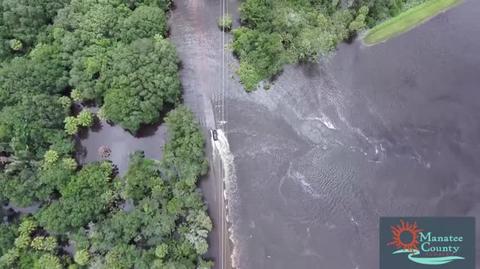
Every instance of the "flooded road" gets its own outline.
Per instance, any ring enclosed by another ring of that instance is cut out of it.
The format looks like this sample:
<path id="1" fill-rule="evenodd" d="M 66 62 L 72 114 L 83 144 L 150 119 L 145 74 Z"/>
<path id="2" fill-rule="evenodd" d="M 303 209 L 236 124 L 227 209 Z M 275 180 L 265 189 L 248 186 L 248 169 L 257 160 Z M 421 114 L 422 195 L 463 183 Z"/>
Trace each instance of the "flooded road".
<path id="1" fill-rule="evenodd" d="M 469 0 L 408 33 L 376 46 L 366 47 L 359 42 L 349 45 L 341 45 L 335 57 L 324 63 L 305 66 L 288 66 L 269 91 L 259 90 L 250 94 L 244 92 L 233 71 L 238 64 L 229 51 L 224 54 L 223 46 L 231 37 L 224 39 L 215 22 L 225 8 L 237 18 L 238 0 L 178 0 L 171 15 L 171 40 L 176 46 L 183 65 L 181 74 L 185 102 L 195 113 L 202 124 L 207 138 L 209 128 L 222 128 L 222 141 L 216 148 L 224 161 L 232 164 L 226 176 L 228 204 L 235 248 L 233 252 L 235 267 L 243 269 L 373 269 L 378 268 L 378 217 L 383 216 L 436 216 L 461 215 L 480 216 L 480 187 L 478 183 L 480 171 L 480 26 L 480 1 Z M 211 247 L 208 256 L 216 260 L 216 268 L 227 268 L 228 261 L 224 231 L 222 177 L 226 174 L 213 166 L 209 176 L 201 183 L 215 228 L 209 239 Z M 126 154 L 131 146 L 145 148 L 147 155 L 161 154 L 154 145 L 163 138 L 162 126 L 150 136 L 131 142 L 141 144 L 114 146 L 115 141 L 124 135 L 120 130 L 110 129 L 107 142 L 112 144 L 112 153 Z M 96 158 L 100 142 L 85 142 L 90 153 L 86 158 Z M 213 157 L 212 144 L 209 140 L 206 153 Z M 89 140 L 98 141 L 91 132 Z M 219 124 L 223 116 L 228 123 Z"/>
<path id="2" fill-rule="evenodd" d="M 222 32 L 216 26 L 217 19 L 227 7 L 223 0 L 211 0 L 207 1 L 188 0 L 184 1 L 175 1 L 174 8 L 169 15 L 170 31 L 169 39 L 175 46 L 181 62 L 180 76 L 183 88 L 183 103 L 191 109 L 199 121 L 206 139 L 206 153 L 209 157 L 210 169 L 209 174 L 200 180 L 200 186 L 208 207 L 208 212 L 214 224 L 213 230 L 209 235 L 209 250 L 206 257 L 215 261 L 215 268 L 228 269 L 230 264 L 230 242 L 228 238 L 223 189 L 223 169 L 220 156 L 215 158 L 210 139 L 210 129 L 220 128 L 223 112 L 223 71 L 226 65 L 222 60 L 224 54 L 223 49 L 227 43 Z M 166 136 L 166 127 L 160 122 L 155 126 L 142 127 L 140 133 L 134 136 L 120 127 L 111 125 L 104 121 L 100 121 L 89 131 L 83 132 L 80 136 L 81 141 L 77 147 L 79 162 L 85 163 L 102 160 L 101 148 L 107 148 L 112 152 L 108 158 L 119 168 L 120 176 L 128 170 L 129 155 L 138 150 L 144 151 L 147 158 L 161 159 Z"/>
<path id="3" fill-rule="evenodd" d="M 287 67 L 269 91 L 260 90 L 250 94 L 242 93 L 233 82 L 227 95 L 228 121 L 228 137 L 235 160 L 237 184 L 238 209 L 233 220 L 238 254 L 236 261 L 238 268 L 257 269 L 323 268 L 328 269 L 378 269 L 378 222 L 380 216 L 480 216 L 480 37 L 480 1 L 468 0 L 461 5 L 437 17 L 408 33 L 377 46 L 366 47 L 357 42 L 351 45 L 341 45 L 336 55 L 327 63 Z"/>
<path id="4" fill-rule="evenodd" d="M 218 28 L 216 24 L 217 20 L 225 11 L 230 0 L 180 0 L 174 2 L 174 8 L 171 13 L 170 24 L 171 40 L 175 44 L 179 56 L 182 62 L 181 79 L 184 90 L 183 96 L 185 104 L 193 110 L 203 129 L 207 142 L 206 152 L 209 157 L 210 170 L 208 176 L 201 181 L 201 186 L 208 208 L 208 212 L 213 222 L 213 229 L 209 236 L 209 250 L 206 256 L 215 262 L 214 269 L 226 269 L 231 268 L 230 254 L 231 248 L 228 233 L 228 225 L 226 221 L 226 203 L 224 199 L 223 182 L 225 175 L 225 164 L 222 163 L 224 155 L 219 155 L 225 147 L 220 146 L 216 141 L 212 141 L 210 137 L 210 129 L 226 128 L 223 122 L 225 114 L 224 104 L 225 74 L 226 67 L 224 59 L 224 49 L 227 42 L 225 35 Z"/>

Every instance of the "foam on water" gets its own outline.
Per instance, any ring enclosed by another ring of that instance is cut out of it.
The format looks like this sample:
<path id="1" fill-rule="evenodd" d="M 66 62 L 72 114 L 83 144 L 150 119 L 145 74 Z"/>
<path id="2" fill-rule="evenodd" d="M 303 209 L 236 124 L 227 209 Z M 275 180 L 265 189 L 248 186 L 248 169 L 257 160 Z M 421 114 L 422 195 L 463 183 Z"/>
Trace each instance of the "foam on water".
<path id="1" fill-rule="evenodd" d="M 237 268 L 239 257 L 239 252 L 238 247 L 239 239 L 236 233 L 236 225 L 235 221 L 238 220 L 238 212 L 239 207 L 238 202 L 239 202 L 237 188 L 237 180 L 235 172 L 234 157 L 230 150 L 230 148 L 227 137 L 223 130 L 217 129 L 218 140 L 214 141 L 212 140 L 214 159 L 220 158 L 222 168 L 222 172 L 221 174 L 224 186 L 223 195 L 226 202 L 226 218 L 229 225 L 230 226 L 228 230 L 231 242 L 233 243 L 233 247 L 231 257 L 233 267 Z"/>

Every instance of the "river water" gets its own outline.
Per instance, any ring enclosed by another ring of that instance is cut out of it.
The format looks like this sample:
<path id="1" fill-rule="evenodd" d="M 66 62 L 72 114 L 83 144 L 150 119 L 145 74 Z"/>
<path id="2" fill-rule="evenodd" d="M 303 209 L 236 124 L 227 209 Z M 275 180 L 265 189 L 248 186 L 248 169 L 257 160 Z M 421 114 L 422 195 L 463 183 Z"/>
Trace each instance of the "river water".
<path id="1" fill-rule="evenodd" d="M 243 93 L 235 81 L 230 84 L 228 95 L 228 137 L 235 160 L 237 184 L 238 208 L 233 220 L 237 252 L 236 264 L 238 268 L 255 269 L 325 268 L 332 269 L 378 268 L 378 226 L 380 216 L 480 216 L 480 23 L 480 1 L 466 0 L 463 4 L 433 19 L 412 31 L 377 46 L 367 47 L 358 42 L 341 45 L 337 53 L 327 63 L 287 67 L 269 91 L 260 90 L 250 94 Z"/>

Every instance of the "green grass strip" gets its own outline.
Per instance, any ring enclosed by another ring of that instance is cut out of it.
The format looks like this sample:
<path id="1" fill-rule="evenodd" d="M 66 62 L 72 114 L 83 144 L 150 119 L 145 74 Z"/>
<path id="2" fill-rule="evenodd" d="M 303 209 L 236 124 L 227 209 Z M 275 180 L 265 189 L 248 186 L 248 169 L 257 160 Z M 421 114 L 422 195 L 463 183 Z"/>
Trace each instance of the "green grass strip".
<path id="1" fill-rule="evenodd" d="M 368 45 L 373 45 L 387 40 L 410 30 L 442 12 L 462 2 L 464 0 L 430 0 L 406 11 L 376 26 L 369 31 L 364 38 L 364 42 Z"/>

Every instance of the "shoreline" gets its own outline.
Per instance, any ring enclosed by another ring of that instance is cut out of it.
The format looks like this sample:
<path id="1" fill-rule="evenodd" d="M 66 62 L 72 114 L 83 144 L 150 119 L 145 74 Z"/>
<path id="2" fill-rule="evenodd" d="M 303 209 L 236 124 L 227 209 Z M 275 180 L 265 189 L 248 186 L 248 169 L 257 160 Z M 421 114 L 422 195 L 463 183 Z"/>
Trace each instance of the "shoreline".
<path id="1" fill-rule="evenodd" d="M 403 34 L 427 22 L 437 16 L 457 6 L 463 2 L 463 0 L 440 0 L 445 3 L 440 3 L 438 8 L 436 8 L 435 4 L 440 2 L 435 2 L 431 0 L 403 12 L 394 17 L 393 17 L 370 29 L 363 34 L 361 38 L 363 46 L 372 46 L 383 43 L 393 38 Z M 429 12 L 428 16 L 422 16 L 421 12 Z"/>

